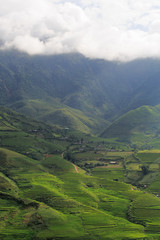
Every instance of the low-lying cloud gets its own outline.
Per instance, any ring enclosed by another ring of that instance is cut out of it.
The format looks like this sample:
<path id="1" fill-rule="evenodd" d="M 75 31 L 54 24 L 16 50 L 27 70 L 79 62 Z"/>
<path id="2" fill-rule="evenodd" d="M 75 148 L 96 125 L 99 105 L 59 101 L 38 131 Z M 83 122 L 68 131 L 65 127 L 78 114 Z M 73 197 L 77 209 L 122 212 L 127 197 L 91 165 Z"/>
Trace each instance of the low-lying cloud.
<path id="1" fill-rule="evenodd" d="M 81 53 L 88 57 L 95 58 L 102 58 L 110 60 L 129 61 L 138 58 L 145 58 L 149 57 L 160 58 L 160 4 L 159 0 L 109 0 L 26 0 L 6 0 L 4 1 L 0 0 L 1 5 L 0 12 L 0 49 L 8 49 L 12 48 L 24 51 L 30 54 L 57 54 L 75 52 Z"/>

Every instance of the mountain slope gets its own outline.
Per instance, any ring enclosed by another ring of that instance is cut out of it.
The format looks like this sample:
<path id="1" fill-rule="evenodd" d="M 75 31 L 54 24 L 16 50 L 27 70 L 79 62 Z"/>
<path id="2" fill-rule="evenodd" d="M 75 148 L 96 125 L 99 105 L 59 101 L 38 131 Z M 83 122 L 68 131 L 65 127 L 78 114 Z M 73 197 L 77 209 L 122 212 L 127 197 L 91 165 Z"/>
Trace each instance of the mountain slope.
<path id="1" fill-rule="evenodd" d="M 76 113 L 75 109 L 81 111 L 82 118 L 90 118 L 90 121 L 94 121 L 89 125 L 84 126 L 84 131 L 93 132 L 99 131 L 101 123 L 103 127 L 104 119 L 103 114 L 99 108 L 113 108 L 112 104 L 107 104 L 108 100 L 106 101 L 108 97 L 104 94 L 101 86 L 97 86 L 97 81 L 91 69 L 90 61 L 79 55 L 46 56 L 32 57 L 25 54 L 14 52 L 5 53 L 1 52 L 0 58 L 0 62 L 2 62 L 4 70 L 4 72 L 7 67 L 10 74 L 1 77 L 3 80 L 3 85 L 0 90 L 3 92 L 2 96 L 1 104 L 7 105 L 13 109 L 22 113 L 27 114 L 38 119 L 43 119 L 43 114 L 46 121 L 47 121 L 47 114 L 49 114 L 49 122 L 55 124 L 54 117 L 51 122 L 51 113 L 60 108 L 62 109 L 67 108 L 68 112 L 72 111 L 73 117 L 72 119 L 75 123 Z M 70 127 L 74 128 L 80 124 L 78 122 Z M 64 122 L 66 113 L 64 113 L 64 117 L 62 121 L 60 119 L 60 124 Z M 42 110 L 39 114 L 36 110 L 41 108 Z M 102 101 L 105 106 L 100 106 Z M 84 122 L 80 125 L 84 124 Z"/>
<path id="2" fill-rule="evenodd" d="M 160 73 L 159 71 L 160 61 L 152 59 L 144 59 L 126 63 L 110 62 L 102 60 L 92 59 L 88 59 L 79 54 L 70 54 L 51 56 L 30 56 L 24 53 L 13 51 L 0 51 L 0 103 L 17 111 L 28 115 L 38 119 L 47 121 L 51 124 L 55 124 L 63 125 L 65 121 L 65 126 L 71 128 L 94 134 L 98 134 L 104 130 L 109 124 L 125 113 L 140 106 L 147 105 L 153 106 L 160 103 L 159 93 L 160 87 L 159 79 Z"/>
<path id="3" fill-rule="evenodd" d="M 17 111 L 30 115 L 37 118 L 43 119 L 43 113 L 47 122 L 47 112 L 51 116 L 51 112 L 59 109 L 69 108 L 80 110 L 85 117 L 94 120 L 92 126 L 87 125 L 85 128 L 89 127 L 89 131 L 94 132 L 98 132 L 100 128 L 103 130 L 103 126 L 104 120 L 109 121 L 119 116 L 126 111 L 130 110 L 132 106 L 128 109 L 129 105 L 132 101 L 137 90 L 151 77 L 159 70 L 159 60 L 139 60 L 128 63 L 120 63 L 88 59 L 78 54 L 71 54 L 52 56 L 30 56 L 24 53 L 13 51 L 0 51 L 0 91 L 1 95 L 0 99 L 0 103 L 10 107 Z M 37 114 L 37 109 L 42 108 L 42 112 Z M 74 110 L 72 111 L 74 116 Z M 51 117 L 49 122 L 51 123 Z"/>
<path id="4" fill-rule="evenodd" d="M 22 113 L 29 116 L 40 120 L 52 125 L 58 125 L 62 127 L 65 127 L 72 128 L 85 133 L 98 133 L 100 129 L 105 128 L 108 124 L 109 126 L 109 121 L 105 120 L 97 115 L 96 117 L 96 113 L 95 111 L 95 116 L 93 119 L 92 114 L 88 113 L 87 115 L 80 110 L 76 109 L 60 103 L 58 100 L 50 99 L 46 100 L 36 99 L 30 99 L 23 101 L 19 101 L 14 104 L 12 104 L 12 109 L 17 110 Z"/>
<path id="5" fill-rule="evenodd" d="M 154 72 L 153 75 L 147 78 L 147 79 L 140 87 L 136 89 L 132 98 L 129 102 L 128 109 L 136 108 L 143 105 L 149 105 L 153 106 L 156 105 L 160 103 L 160 73 L 158 70 L 155 74 Z"/>
<path id="6" fill-rule="evenodd" d="M 38 160 L 42 158 L 42 154 L 51 154 L 59 152 L 63 152 L 66 147 L 68 143 L 62 144 L 61 138 L 63 138 L 63 128 L 62 130 L 58 128 L 47 125 L 45 123 L 34 120 L 24 115 L 15 112 L 9 109 L 3 108 L 5 107 L 0 107 L 0 146 L 4 148 L 8 148 L 15 151 L 19 152 Z"/>
<path id="7" fill-rule="evenodd" d="M 140 107 L 134 110 L 129 111 L 114 122 L 103 132 L 101 136 L 109 138 L 115 138 L 121 141 L 132 143 L 140 144 L 141 146 L 145 144 L 151 144 L 154 138 L 155 139 L 159 140 L 160 126 L 160 105 L 154 106 L 156 107 L 144 106 Z"/>
<path id="8" fill-rule="evenodd" d="M 64 159 L 64 152 L 69 150 L 74 151 L 79 151 L 80 146 L 88 147 L 88 152 L 80 152 L 87 155 L 89 163 L 96 156 L 101 161 L 97 155 L 102 154 L 104 160 L 103 154 L 112 159 L 124 162 L 127 156 L 126 166 L 130 158 L 131 163 L 134 159 L 133 152 L 105 152 L 109 144 L 102 141 L 98 142 L 90 138 L 86 139 L 81 137 L 77 138 L 73 134 L 69 135 L 67 129 L 57 129 L 5 108 L 1 106 L 0 111 L 0 200 L 0 239 L 5 240 L 9 240 L 13 239 L 18 240 L 46 240 L 50 239 L 77 240 L 102 240 L 109 239 L 113 240 L 134 239 L 145 239 L 149 240 L 151 237 L 157 239 L 160 237 L 159 231 L 160 223 L 160 200 L 155 196 L 146 192 L 136 190 L 129 184 L 122 182 L 126 172 L 120 166 L 116 174 L 114 166 L 110 166 L 110 168 L 95 168 L 93 172 L 87 172 L 74 164 Z M 95 152 L 95 147 L 103 143 L 103 148 L 99 148 L 99 153 Z M 144 116 L 151 111 L 147 106 Z M 121 154 L 123 158 L 116 158 L 117 154 Z M 154 160 L 159 159 L 159 152 Z M 155 109 L 153 109 L 153 113 L 158 116 Z M 159 105 L 157 107 L 157 112 L 160 111 Z M 141 153 L 138 157 L 144 158 Z M 120 179 L 114 179 L 116 175 Z M 159 192 L 159 187 L 155 192 Z M 151 186 L 153 188 L 154 181 Z"/>
<path id="9" fill-rule="evenodd" d="M 2 240 L 10 240 L 14 235 L 14 239 L 39 239 L 43 240 L 52 239 L 85 239 L 89 240 L 94 239 L 125 239 L 136 239 L 134 238 L 142 239 L 147 236 L 144 232 L 144 227 L 140 225 L 132 223 L 122 217 L 117 217 L 99 207 L 101 201 L 101 193 L 99 192 L 100 196 L 95 192 L 99 189 L 95 186 L 100 184 L 104 190 L 103 197 L 108 197 L 108 194 L 105 194 L 105 189 L 110 188 L 108 184 L 106 187 L 102 180 L 87 176 L 83 171 L 79 169 L 79 173 L 76 172 L 72 164 L 63 159 L 59 156 L 50 157 L 38 163 L 17 153 L 1 149 L 8 155 L 12 166 L 9 166 L 7 171 L 8 179 L 12 178 L 12 180 L 16 186 L 16 191 L 14 196 L 8 191 L 1 188 L 0 194 L 1 210 L 5 210 L 5 220 L 0 219 L 2 226 L 0 230 L 0 236 Z M 116 201 L 120 200 L 119 207 L 125 206 L 125 211 L 127 211 L 131 190 L 127 184 L 117 183 L 115 189 L 126 189 L 127 201 L 125 195 L 117 197 L 110 195 L 111 201 Z M 90 189 L 86 184 L 96 185 Z M 132 197 L 137 197 L 133 192 Z M 14 221 L 11 219 L 14 214 Z M 4 170 L 0 166 L 0 171 Z M 6 178 L 4 174 L 1 178 Z M 111 180 L 110 184 L 115 184 Z M 160 204 L 160 200 L 156 205 Z"/>

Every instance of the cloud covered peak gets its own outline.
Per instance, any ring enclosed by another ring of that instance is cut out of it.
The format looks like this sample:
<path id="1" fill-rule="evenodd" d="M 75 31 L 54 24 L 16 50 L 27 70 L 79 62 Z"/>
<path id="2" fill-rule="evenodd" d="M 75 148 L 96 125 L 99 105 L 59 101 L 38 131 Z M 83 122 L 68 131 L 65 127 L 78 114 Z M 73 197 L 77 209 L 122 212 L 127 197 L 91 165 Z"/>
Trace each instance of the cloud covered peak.
<path id="1" fill-rule="evenodd" d="M 74 52 L 79 52 L 88 57 L 95 58 L 102 58 L 110 60 L 129 61 L 137 58 L 156 57 L 160 57 L 160 4 L 159 0 L 109 0 L 26 0 L 6 0 L 4 1 L 0 0 L 1 5 L 0 12 L 0 49 L 7 49 L 14 48 L 32 54 L 56 54 Z"/>

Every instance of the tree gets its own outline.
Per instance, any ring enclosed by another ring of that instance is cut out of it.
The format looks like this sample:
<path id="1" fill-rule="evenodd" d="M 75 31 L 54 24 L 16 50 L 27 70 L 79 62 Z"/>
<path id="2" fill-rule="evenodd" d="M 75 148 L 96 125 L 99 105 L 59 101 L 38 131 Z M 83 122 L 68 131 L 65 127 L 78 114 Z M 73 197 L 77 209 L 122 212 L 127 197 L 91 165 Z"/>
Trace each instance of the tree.
<path id="1" fill-rule="evenodd" d="M 72 153 L 69 151 L 68 151 L 64 153 L 64 158 L 68 160 L 69 161 L 70 161 L 74 163 L 76 161 L 74 156 L 73 153 Z"/>
<path id="2" fill-rule="evenodd" d="M 146 165 L 142 165 L 141 167 L 143 174 L 143 175 L 147 175 L 149 172 L 149 167 Z"/>

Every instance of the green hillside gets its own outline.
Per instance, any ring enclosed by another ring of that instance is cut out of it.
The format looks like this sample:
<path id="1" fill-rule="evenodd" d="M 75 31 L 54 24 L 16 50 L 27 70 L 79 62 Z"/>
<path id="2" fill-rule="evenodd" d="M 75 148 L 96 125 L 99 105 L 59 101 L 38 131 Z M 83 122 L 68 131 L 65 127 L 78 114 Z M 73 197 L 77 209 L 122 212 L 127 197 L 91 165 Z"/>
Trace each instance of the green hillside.
<path id="1" fill-rule="evenodd" d="M 63 125 L 64 121 L 68 123 L 67 126 L 73 129 L 98 135 L 107 128 L 109 124 L 130 110 L 144 105 L 148 105 L 152 106 L 160 103 L 159 94 L 159 60 L 148 59 L 144 60 L 137 60 L 132 62 L 126 63 L 109 62 L 104 60 L 92 59 L 88 59 L 79 54 L 67 54 L 51 56 L 30 56 L 24 53 L 11 50 L 13 51 L 0 51 L 0 104 L 8 107 L 14 110 L 40 120 L 44 120 L 52 124 L 58 124 Z"/>
<path id="2" fill-rule="evenodd" d="M 152 237 L 159 238 L 159 218 L 160 200 L 150 194 L 145 194 L 145 203 L 144 200 L 144 193 L 139 191 L 133 191 L 130 186 L 124 183 L 103 178 L 103 176 L 87 176 L 84 171 L 68 162 L 58 155 L 46 157 L 39 162 L 17 153 L 4 149 L 0 150 L 6 153 L 8 161 L 7 169 L 1 158 L 1 165 L 0 170 L 5 173 L 0 175 L 2 184 L 0 186 L 1 218 L 1 224 L 0 235 L 1 239 L 36 239 L 117 239 L 152 239 Z"/>
<path id="3" fill-rule="evenodd" d="M 73 54 L 57 56 L 29 56 L 25 54 L 13 51 L 14 52 L 0 52 L 0 62 L 1 66 L 0 77 L 1 81 L 0 92 L 2 91 L 0 103 L 17 111 L 35 118 L 39 120 L 44 120 L 52 124 L 64 125 L 65 120 L 69 119 L 65 124 L 73 129 L 91 133 L 99 133 L 99 129 L 104 129 L 108 123 L 102 111 L 111 111 L 114 107 L 109 98 L 105 93 L 102 85 L 92 69 L 92 61 L 89 60 L 78 54 Z M 103 62 L 99 65 L 104 65 L 107 63 Z"/>
<path id="4" fill-rule="evenodd" d="M 142 147 L 144 145 L 152 147 L 156 147 L 159 143 L 160 123 L 159 118 L 160 120 L 160 105 L 158 105 L 154 107 L 144 106 L 140 107 L 134 110 L 132 110 L 123 115 L 106 129 L 101 136 L 108 138 L 114 138 L 120 141 L 128 143 L 135 144 L 138 146 Z"/>
<path id="5" fill-rule="evenodd" d="M 62 128 L 62 130 L 56 127 L 51 127 L 43 123 L 32 119 L 24 115 L 19 114 L 11 110 L 7 109 L 3 107 L 0 107 L 0 146 L 22 153 L 31 157 L 35 159 L 41 159 L 43 153 L 49 153 L 47 154 L 58 152 L 62 153 L 68 144 L 69 146 L 69 142 L 63 143 L 63 139 L 64 133 Z"/>
<path id="6" fill-rule="evenodd" d="M 90 114 L 86 115 L 80 110 L 72 108 L 63 104 L 62 104 L 57 100 L 48 99 L 48 102 L 44 100 L 45 101 L 43 101 L 39 99 L 36 100 L 28 100 L 21 102 L 22 101 L 15 103 L 17 104 L 12 105 L 12 108 L 17 109 L 18 107 L 18 111 L 24 114 L 40 120 L 49 124 L 54 125 L 58 125 L 62 127 L 67 127 L 73 129 L 75 129 L 82 132 L 87 133 L 95 134 L 99 132 L 99 129 L 105 128 L 109 123 L 110 122 L 104 120 L 97 116 L 95 111 L 95 118 L 90 117 L 93 116 Z"/>
<path id="7" fill-rule="evenodd" d="M 144 231 L 144 227 L 139 224 L 129 222 L 126 217 L 130 201 L 141 201 L 142 193 L 138 192 L 133 192 L 127 184 L 119 183 L 116 184 L 111 181 L 107 182 L 102 179 L 99 179 L 85 175 L 84 171 L 80 170 L 76 171 L 73 165 L 65 160 L 58 156 L 49 157 L 37 162 L 22 155 L 1 148 L 1 151 L 5 152 L 8 158 L 7 177 L 1 173 L 1 178 L 6 184 L 1 187 L 0 195 L 1 207 L 1 228 L 0 233 L 1 239 L 33 239 L 111 239 L 142 239 L 148 235 Z M 116 216 L 115 206 L 112 211 L 112 206 L 107 211 L 105 206 L 108 201 L 117 202 L 117 210 L 121 209 L 121 216 Z M 160 201 L 148 194 L 149 200 L 153 202 L 153 206 L 160 207 Z M 152 228 L 152 224 L 158 226 L 155 220 L 150 219 L 149 227 Z M 151 206 L 146 202 L 145 211 Z M 1 166 L 1 171 L 5 172 L 6 168 Z M 138 215 L 137 222 L 139 222 L 142 217 Z M 133 210 L 129 210 L 131 216 Z"/>
<path id="8" fill-rule="evenodd" d="M 47 240 L 51 239 L 60 240 L 102 240 L 109 239 L 113 240 L 134 239 L 160 239 L 159 229 L 160 225 L 160 199 L 154 195 L 159 193 L 159 188 L 156 187 L 159 177 L 158 173 L 159 163 L 159 152 L 139 152 L 135 154 L 133 151 L 126 151 L 122 150 L 123 145 L 117 143 L 118 150 L 113 149 L 113 142 L 88 136 L 81 133 L 71 131 L 66 128 L 51 127 L 43 123 L 14 112 L 1 106 L 0 111 L 0 172 L 0 239 L 5 240 L 9 240 L 13 239 L 18 240 L 22 239 L 31 240 Z M 130 184 L 142 185 L 146 184 L 150 187 L 144 190 L 143 186 L 141 191 Z M 149 172 L 145 172 L 143 168 L 138 167 L 147 163 Z M 134 182 L 137 173 L 142 177 Z M 117 165 L 111 164 L 113 160 Z M 83 169 L 78 166 L 82 165 Z"/>

